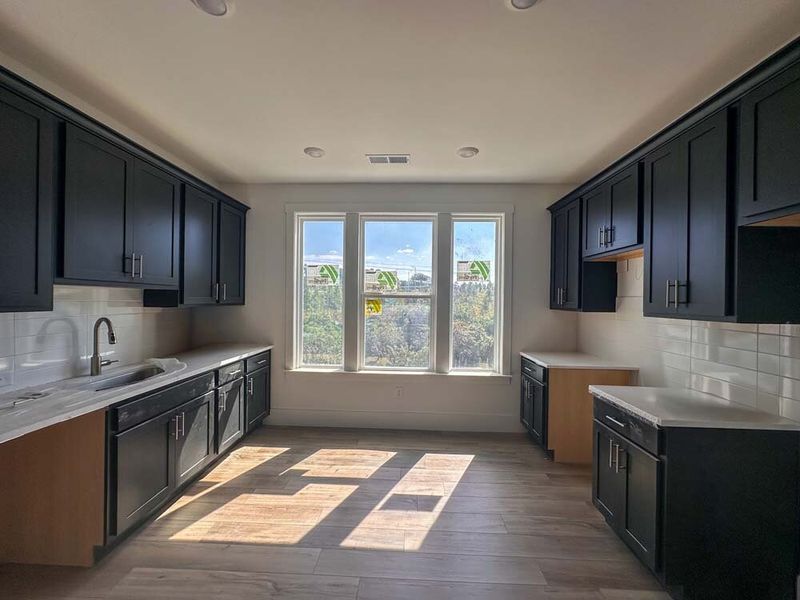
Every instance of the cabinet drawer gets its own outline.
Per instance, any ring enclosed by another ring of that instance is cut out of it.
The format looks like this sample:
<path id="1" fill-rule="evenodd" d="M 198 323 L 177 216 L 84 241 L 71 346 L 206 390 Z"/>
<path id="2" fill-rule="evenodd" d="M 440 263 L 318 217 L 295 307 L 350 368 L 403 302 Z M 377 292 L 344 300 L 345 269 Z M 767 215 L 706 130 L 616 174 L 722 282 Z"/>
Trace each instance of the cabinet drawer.
<path id="1" fill-rule="evenodd" d="M 626 412 L 599 398 L 594 397 L 594 418 L 599 422 L 625 438 L 632 441 L 653 454 L 658 455 L 660 451 L 660 440 L 659 429 L 650 423 Z"/>
<path id="2" fill-rule="evenodd" d="M 522 357 L 521 368 L 523 374 L 536 380 L 542 383 L 546 383 L 546 379 L 547 369 L 544 367 L 534 362 Z"/>
<path id="3" fill-rule="evenodd" d="M 268 351 L 249 358 L 248 358 L 246 362 L 246 369 L 247 373 L 251 373 L 255 370 L 270 366 L 270 352 Z"/>
<path id="4" fill-rule="evenodd" d="M 121 432 L 172 409 L 183 403 L 202 395 L 214 389 L 214 373 L 210 372 L 192 379 L 125 403 L 111 409 L 111 426 L 113 431 Z"/>
<path id="5" fill-rule="evenodd" d="M 244 361 L 240 361 L 217 369 L 217 385 L 221 386 L 242 377 L 244 373 Z"/>

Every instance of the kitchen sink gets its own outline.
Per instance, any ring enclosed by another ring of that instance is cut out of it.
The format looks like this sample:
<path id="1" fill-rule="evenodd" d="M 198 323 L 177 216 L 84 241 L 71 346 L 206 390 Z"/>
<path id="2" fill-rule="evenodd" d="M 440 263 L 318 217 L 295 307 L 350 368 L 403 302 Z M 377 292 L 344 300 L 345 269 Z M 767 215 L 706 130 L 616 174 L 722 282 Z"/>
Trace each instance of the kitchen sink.
<path id="1" fill-rule="evenodd" d="M 143 381 L 150 378 L 165 372 L 165 369 L 156 365 L 149 365 L 132 371 L 109 377 L 96 383 L 95 391 L 99 391 L 111 389 L 124 386 Z"/>

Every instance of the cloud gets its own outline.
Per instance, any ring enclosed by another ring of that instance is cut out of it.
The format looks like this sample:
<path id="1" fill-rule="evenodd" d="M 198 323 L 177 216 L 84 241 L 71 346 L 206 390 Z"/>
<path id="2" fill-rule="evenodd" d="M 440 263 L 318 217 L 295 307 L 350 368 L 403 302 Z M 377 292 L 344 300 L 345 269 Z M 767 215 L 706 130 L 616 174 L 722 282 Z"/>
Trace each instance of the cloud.
<path id="1" fill-rule="evenodd" d="M 414 249 L 410 247 L 404 247 L 406 248 L 399 249 L 398 248 L 397 253 L 409 255 L 415 253 Z"/>

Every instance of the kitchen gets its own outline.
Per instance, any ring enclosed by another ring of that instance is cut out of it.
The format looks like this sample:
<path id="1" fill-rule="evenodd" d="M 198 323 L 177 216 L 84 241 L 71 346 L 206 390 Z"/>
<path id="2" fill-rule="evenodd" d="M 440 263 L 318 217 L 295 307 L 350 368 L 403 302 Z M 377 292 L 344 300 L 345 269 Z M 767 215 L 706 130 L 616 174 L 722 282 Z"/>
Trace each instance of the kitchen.
<path id="1" fill-rule="evenodd" d="M 289 598 L 529 598 L 624 599 L 795 598 L 800 567 L 800 170 L 800 11 L 793 2 L 765 0 L 732 8 L 720 0 L 662 5 L 614 0 L 605 10 L 578 0 L 411 3 L 296 3 L 229 0 L 0 2 L 0 458 L 0 598 L 284 597 Z M 364 50 L 388 41 L 404 52 L 394 68 Z M 530 110 L 491 110 L 514 93 L 530 104 Z M 571 27 L 585 36 L 587 46 L 566 43 Z"/>

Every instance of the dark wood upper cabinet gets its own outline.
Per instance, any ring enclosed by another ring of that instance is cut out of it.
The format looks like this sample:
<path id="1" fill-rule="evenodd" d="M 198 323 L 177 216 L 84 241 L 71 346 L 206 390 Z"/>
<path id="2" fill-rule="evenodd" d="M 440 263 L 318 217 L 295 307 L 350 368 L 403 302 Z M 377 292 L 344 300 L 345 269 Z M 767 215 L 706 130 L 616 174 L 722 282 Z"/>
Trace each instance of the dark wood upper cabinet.
<path id="1" fill-rule="evenodd" d="M 127 238 L 128 243 L 126 255 L 136 259 L 136 279 L 145 284 L 154 285 L 177 286 L 179 281 L 180 235 L 180 202 L 181 184 L 179 180 L 144 161 L 137 159 L 134 164 L 134 187 L 133 200 L 128 209 L 131 234 Z"/>
<path id="2" fill-rule="evenodd" d="M 581 199 L 575 199 L 572 203 L 553 213 L 552 218 L 550 307 L 554 309 L 569 310 L 578 310 L 580 294 L 580 277 L 581 261 L 580 257 Z"/>
<path id="3" fill-rule="evenodd" d="M 219 212 L 220 229 L 219 240 L 219 277 L 220 293 L 219 302 L 223 304 L 244 304 L 245 254 L 245 212 L 222 201 Z"/>
<path id="4" fill-rule="evenodd" d="M 582 256 L 587 257 L 619 251 L 641 244 L 641 197 L 639 167 L 638 163 L 626 168 L 583 196 L 584 214 L 583 241 Z"/>
<path id="5" fill-rule="evenodd" d="M 179 281 L 179 235 L 180 181 L 157 168 L 93 134 L 68 124 L 66 128 L 63 278 L 70 279 L 141 286 L 145 285 L 177 288 Z"/>
<path id="6" fill-rule="evenodd" d="M 129 243 L 125 236 L 130 234 L 130 224 L 126 217 L 126 210 L 133 194 L 134 157 L 116 146 L 80 128 L 68 124 L 66 128 L 64 210 L 63 278 L 116 283 L 133 281 L 134 265 L 130 255 L 126 253 Z"/>
<path id="7" fill-rule="evenodd" d="M 645 316 L 673 316 L 705 318 L 723 318 L 731 312 L 729 287 L 732 270 L 731 252 L 733 243 L 728 160 L 728 112 L 722 111 L 692 128 L 645 159 L 645 243 L 644 312 Z"/>
<path id="8" fill-rule="evenodd" d="M 216 304 L 218 295 L 218 257 L 217 253 L 219 202 L 216 198 L 191 186 L 186 186 L 185 190 L 183 224 L 183 251 L 182 304 L 193 305 Z"/>
<path id="9" fill-rule="evenodd" d="M 12 93 L 0 88 L 0 203 L 0 282 L 0 311 L 25 311 L 52 310 L 53 263 L 52 259 L 55 180 L 54 141 L 54 119 L 50 114 L 35 105 Z"/>
<path id="10" fill-rule="evenodd" d="M 800 64 L 796 64 L 744 95 L 740 105 L 739 176 L 739 212 L 740 222 L 751 222 L 783 216 L 786 212 L 800 212 L 800 116 Z"/>

